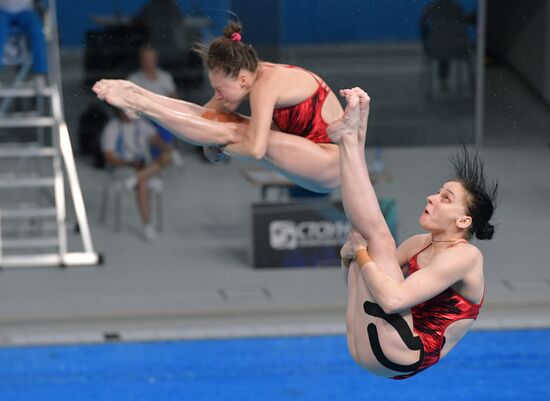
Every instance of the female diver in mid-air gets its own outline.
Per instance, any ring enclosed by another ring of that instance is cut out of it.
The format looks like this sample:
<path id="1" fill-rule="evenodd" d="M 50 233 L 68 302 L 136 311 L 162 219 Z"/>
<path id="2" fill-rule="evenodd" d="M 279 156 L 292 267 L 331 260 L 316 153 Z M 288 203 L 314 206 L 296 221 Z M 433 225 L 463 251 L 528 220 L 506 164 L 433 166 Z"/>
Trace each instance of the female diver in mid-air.
<path id="1" fill-rule="evenodd" d="M 258 159 L 304 188 L 317 192 L 329 192 L 340 185 L 338 148 L 326 134 L 327 125 L 343 115 L 343 110 L 337 98 L 324 81 L 314 73 L 297 67 L 260 61 L 251 45 L 244 44 L 241 39 L 241 25 L 232 21 L 224 30 L 224 36 L 218 38 L 202 51 L 210 82 L 215 92 L 213 98 L 203 107 L 192 103 L 156 95 L 132 83 L 122 80 L 100 80 L 92 88 L 100 99 L 134 114 L 143 115 L 157 122 L 187 142 L 198 145 L 222 145 L 224 154 Z M 251 111 L 250 119 L 233 111 L 248 98 Z"/>
<path id="2" fill-rule="evenodd" d="M 412 236 L 397 248 L 379 207 L 375 192 L 370 182 L 362 144 L 366 135 L 370 98 L 359 88 L 341 91 L 348 103 L 344 116 L 329 126 L 328 133 L 339 148 L 342 198 L 346 213 L 354 227 L 341 251 L 343 267 L 347 273 L 348 293 L 347 325 L 348 345 L 351 354 L 358 363 L 374 374 L 395 379 L 405 379 L 435 364 L 450 351 L 471 327 L 483 303 L 484 291 L 483 258 L 479 249 L 468 241 L 474 236 L 480 239 L 491 239 L 495 228 L 490 222 L 495 206 L 498 183 L 488 185 L 484 177 L 483 165 L 477 154 L 471 156 L 465 148 L 454 159 L 455 177 L 442 185 L 436 193 L 427 197 L 427 204 L 419 219 L 420 226 L 429 233 Z"/>

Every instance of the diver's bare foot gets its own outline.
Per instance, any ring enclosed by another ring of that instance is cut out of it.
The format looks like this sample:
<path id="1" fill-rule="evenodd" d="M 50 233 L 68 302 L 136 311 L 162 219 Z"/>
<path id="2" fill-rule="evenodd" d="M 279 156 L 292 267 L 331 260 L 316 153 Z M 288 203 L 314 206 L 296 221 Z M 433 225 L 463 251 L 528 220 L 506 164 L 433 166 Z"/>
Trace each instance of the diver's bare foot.
<path id="1" fill-rule="evenodd" d="M 367 128 L 368 118 L 370 107 L 370 98 L 365 91 L 358 87 L 355 87 L 351 89 L 345 89 L 340 92 L 345 96 L 349 96 L 349 94 L 354 93 L 359 99 L 360 118 L 361 122 L 357 133 L 358 139 L 364 146 L 366 139 L 366 134 Z"/>
<path id="2" fill-rule="evenodd" d="M 343 90 L 339 93 L 346 98 L 347 105 L 345 109 L 344 114 L 340 119 L 334 121 L 328 126 L 327 131 L 328 135 L 334 143 L 340 143 L 347 139 L 357 138 L 357 133 L 360 123 L 360 118 L 359 97 L 353 92 L 349 90 Z"/>
<path id="3" fill-rule="evenodd" d="M 138 112 L 135 103 L 136 98 L 140 95 L 138 86 L 131 82 L 126 80 L 114 80 L 102 79 L 94 84 L 93 91 L 97 94 L 98 98 L 105 101 L 111 105 L 122 109 L 128 112 Z"/>
<path id="4" fill-rule="evenodd" d="M 353 88 L 354 91 L 359 98 L 360 118 L 360 124 L 358 132 L 358 138 L 361 143 L 365 144 L 367 131 L 369 113 L 370 109 L 370 98 L 367 93 L 360 88 L 356 87 L 357 88 Z"/>

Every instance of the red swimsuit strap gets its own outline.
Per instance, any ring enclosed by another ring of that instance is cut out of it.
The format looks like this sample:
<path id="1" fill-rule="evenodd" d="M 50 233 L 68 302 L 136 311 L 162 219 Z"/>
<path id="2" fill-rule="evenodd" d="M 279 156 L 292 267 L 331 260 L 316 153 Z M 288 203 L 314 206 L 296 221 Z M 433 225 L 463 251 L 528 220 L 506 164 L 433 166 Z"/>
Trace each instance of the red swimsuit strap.
<path id="1" fill-rule="evenodd" d="M 429 244 L 424 247 L 419 251 L 412 256 L 409 260 L 409 265 L 410 265 L 412 261 L 415 266 L 414 270 L 418 270 L 417 256 L 421 253 L 423 252 L 431 246 L 432 246 L 433 242 L 430 242 Z M 468 241 L 464 239 L 458 239 L 450 245 L 448 246 L 451 247 L 457 245 L 455 244 L 464 243 L 468 243 Z"/>
<path id="2" fill-rule="evenodd" d="M 320 88 L 324 89 L 327 92 L 331 91 L 330 90 L 327 84 L 322 79 L 312 72 L 308 70 L 298 66 L 291 65 L 287 65 L 286 68 L 299 69 L 311 75 L 315 80 L 318 84 Z"/>
<path id="3" fill-rule="evenodd" d="M 429 243 L 429 244 L 413 255 L 409 260 L 414 260 L 412 259 L 416 260 L 417 256 L 421 253 L 425 251 L 427 249 L 432 245 L 432 242 Z"/>
<path id="4" fill-rule="evenodd" d="M 468 241 L 464 239 L 458 239 L 452 243 L 452 244 L 448 246 L 451 247 L 457 244 L 462 243 L 468 243 Z M 423 248 L 412 257 L 413 258 L 417 256 L 428 248 L 433 244 L 433 241 Z"/>

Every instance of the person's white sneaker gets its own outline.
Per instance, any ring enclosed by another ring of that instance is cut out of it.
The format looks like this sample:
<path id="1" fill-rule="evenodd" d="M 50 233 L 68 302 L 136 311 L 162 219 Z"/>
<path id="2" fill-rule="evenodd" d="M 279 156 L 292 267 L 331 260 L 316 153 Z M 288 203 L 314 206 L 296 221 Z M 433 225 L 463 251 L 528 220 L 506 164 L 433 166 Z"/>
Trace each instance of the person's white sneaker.
<path id="1" fill-rule="evenodd" d="M 176 167 L 179 169 L 183 169 L 184 167 L 184 160 L 182 155 L 180 151 L 176 149 L 173 149 L 172 154 L 172 161 L 175 167 Z"/>
<path id="2" fill-rule="evenodd" d="M 124 185 L 125 189 L 130 190 L 134 189 L 137 183 L 137 177 L 134 175 L 124 180 Z"/>
<path id="3" fill-rule="evenodd" d="M 34 86 L 38 92 L 42 92 L 46 86 L 47 84 L 45 75 L 41 74 L 37 74 L 39 75 L 34 76 L 32 82 Z"/>
<path id="4" fill-rule="evenodd" d="M 157 240 L 158 238 L 157 232 L 151 224 L 146 224 L 144 228 L 144 239 L 150 242 L 153 242 Z"/>

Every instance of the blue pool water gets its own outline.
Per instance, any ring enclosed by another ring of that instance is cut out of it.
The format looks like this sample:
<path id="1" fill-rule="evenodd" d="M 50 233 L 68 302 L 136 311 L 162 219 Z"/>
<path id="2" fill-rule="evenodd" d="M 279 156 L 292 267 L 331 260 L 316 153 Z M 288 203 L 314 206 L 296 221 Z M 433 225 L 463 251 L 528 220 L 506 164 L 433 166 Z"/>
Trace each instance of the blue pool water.
<path id="1" fill-rule="evenodd" d="M 345 336 L 294 337 L 131 343 L 110 343 L 95 345 L 25 347 L 0 347 L 0 401 L 24 401 L 28 400 L 67 401 L 207 400 L 267 401 L 272 400 L 438 400 L 500 400 L 550 400 L 550 330 L 472 332 L 439 364 L 408 380 L 396 381 L 375 377 L 358 367 L 347 353 Z"/>

